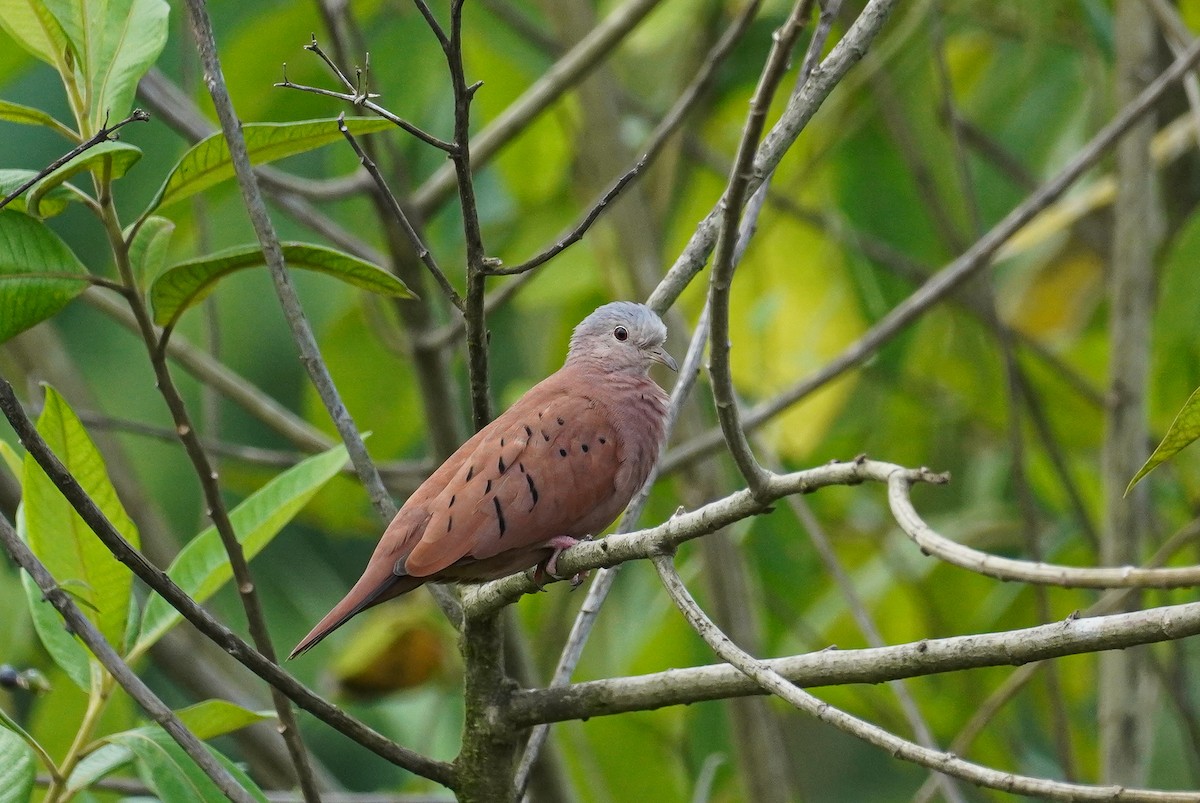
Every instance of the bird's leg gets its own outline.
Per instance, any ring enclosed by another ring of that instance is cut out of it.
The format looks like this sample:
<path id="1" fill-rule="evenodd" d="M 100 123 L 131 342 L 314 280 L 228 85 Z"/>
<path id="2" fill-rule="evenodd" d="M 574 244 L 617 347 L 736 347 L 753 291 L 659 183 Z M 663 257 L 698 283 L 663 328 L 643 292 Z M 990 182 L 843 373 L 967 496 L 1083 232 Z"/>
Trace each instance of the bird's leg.
<path id="1" fill-rule="evenodd" d="M 561 553 L 581 542 L 581 539 L 577 539 L 570 536 L 560 535 L 550 539 L 544 544 L 553 550 L 550 556 L 544 561 L 536 566 L 530 579 L 541 588 L 547 577 L 556 580 L 567 579 L 557 574 L 557 560 Z M 572 590 L 579 587 L 587 576 L 587 571 L 573 575 L 570 579 Z M 592 540 L 589 536 L 584 540 Z"/>

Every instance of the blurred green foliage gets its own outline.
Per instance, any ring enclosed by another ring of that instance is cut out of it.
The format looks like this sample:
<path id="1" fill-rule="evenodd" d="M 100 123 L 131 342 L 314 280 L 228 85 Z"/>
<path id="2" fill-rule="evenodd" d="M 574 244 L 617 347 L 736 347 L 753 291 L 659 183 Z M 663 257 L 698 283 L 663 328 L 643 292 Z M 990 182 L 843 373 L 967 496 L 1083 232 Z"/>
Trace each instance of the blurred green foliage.
<path id="1" fill-rule="evenodd" d="M 874 49 L 834 93 L 782 164 L 733 290 L 734 378 L 747 404 L 767 399 L 824 364 L 909 293 L 918 279 L 951 259 L 1066 161 L 1113 112 L 1112 8 L 1105 2 L 994 3 L 944 0 L 901 5 Z M 1029 558 L 1031 532 L 1044 559 L 1087 566 L 1098 560 L 1086 533 L 1100 517 L 1103 410 L 1076 386 L 1105 387 L 1108 319 L 1103 285 L 1111 198 L 1099 192 L 1081 216 L 1054 209 L 1042 234 L 1007 253 L 983 288 L 932 310 L 855 372 L 791 408 L 762 431 L 764 446 L 790 468 L 867 455 L 952 472 L 951 486 L 916 490 L 917 506 L 940 533 L 981 549 Z M 560 364 L 571 326 L 601 301 L 646 292 L 719 197 L 759 69 L 788 4 L 769 1 L 667 151 L 597 227 L 490 316 L 493 398 L 503 407 Z M 479 172 L 476 185 L 487 252 L 513 265 L 554 241 L 616 176 L 593 177 L 597 136 L 619 164 L 633 164 L 644 137 L 690 79 L 739 2 L 670 0 L 648 17 L 594 79 L 609 107 L 592 110 L 577 91 L 555 102 Z M 86 425 L 150 554 L 169 560 L 205 525 L 199 487 L 177 443 L 130 431 L 129 422 L 170 429 L 140 342 L 98 307 L 77 298 L 40 327 L 0 347 L 0 369 L 34 406 Z M 385 107 L 445 139 L 453 118 L 444 59 L 416 9 L 403 2 L 351 3 L 350 52 L 338 56 L 317 3 L 212 3 L 224 72 L 243 123 L 286 123 L 336 116 L 336 100 L 271 86 L 283 73 L 294 83 L 336 87 L 322 63 L 302 49 L 311 33 L 348 69 L 370 56 L 369 86 Z M 1028 626 L 1087 607 L 1095 594 L 998 583 L 927 559 L 893 525 L 880 487 L 829 489 L 807 498 L 887 643 Z M 290 670 L 341 699 L 347 709 L 401 743 L 448 760 L 457 753 L 462 703 L 452 641 L 419 594 L 346 629 Z M 451 320 L 432 283 L 412 287 L 425 302 L 393 302 L 307 271 L 294 277 L 335 381 L 379 462 L 433 459 L 427 415 L 449 416 L 466 433 L 465 368 L 457 340 L 447 365 L 457 409 L 425 410 L 398 304 L 428 303 L 435 324 Z M 706 703 L 555 726 L 565 776 L 580 801 L 743 799 L 746 794 L 727 706 Z M 356 578 L 381 528 L 357 482 L 340 476 L 327 484 L 252 563 L 276 644 L 293 644 Z M 718 536 L 737 541 L 767 656 L 866 644 L 847 602 L 786 504 Z M 1095 656 L 1064 659 L 1001 709 L 965 754 L 990 766 L 1053 777 L 1095 778 Z M 251 269 L 223 278 L 200 308 L 181 316 L 174 338 L 198 344 L 319 431 L 333 430 L 298 361 L 265 271 Z M 468 81 L 480 80 L 472 130 L 480 131 L 555 63 L 569 7 L 602 18 L 620 3 L 467 2 L 464 44 Z M 1162 252 L 1150 399 L 1153 431 L 1161 436 L 1200 379 L 1200 238 L 1194 181 L 1169 182 L 1175 219 Z M 712 662 L 712 656 L 671 607 L 648 565 L 624 569 L 575 677 L 604 678 Z M 795 799 L 908 801 L 927 774 L 775 705 L 783 724 Z M 87 665 L 64 675 L 35 636 L 16 570 L 0 565 L 0 663 L 43 668 L 54 688 L 40 698 L 0 689 L 0 705 L 56 758 L 67 751 L 86 709 Z M 237 189 L 228 180 L 159 210 L 146 230 L 163 232 L 144 275 L 254 241 Z M 113 186 L 116 209 L 126 224 L 149 210 L 190 143 L 158 113 L 120 133 L 142 155 Z M 1012 670 L 986 669 L 907 682 L 939 743 L 946 746 Z M 0 33 L 0 98 L 70 120 L 75 108 L 96 130 L 97 108 L 65 94 L 57 74 Z M 93 275 L 116 278 L 105 230 L 65 193 L 48 193 L 35 234 L 50 252 L 70 250 Z M 431 788 L 307 718 L 302 727 L 319 763 L 350 790 Z M 205 437 L 240 446 L 295 451 L 275 428 L 174 370 Z M 1200 452 L 1185 449 L 1149 478 L 1157 544 L 1195 520 L 1200 499 Z M 1153 785 L 1200 785 L 1200 758 L 1190 733 L 1195 701 L 1161 696 Z M 554 588 L 516 608 L 539 678 L 549 677 L 582 596 Z M 395 193 L 405 198 L 446 163 L 443 154 L 393 130 L 370 139 Z M 0 118 L 0 169 L 37 171 L 70 147 L 46 128 L 12 121 Z M 213 120 L 179 4 L 172 2 L 158 68 Z M 96 727 L 113 759 L 176 749 L 142 728 L 129 701 L 118 694 Z M 965 307 L 992 299 L 1003 322 L 1062 362 L 1056 367 L 1023 345 L 1016 349 L 1032 393 L 1013 407 L 997 333 Z M 367 248 L 390 255 L 385 222 L 363 192 L 317 206 Z M 453 201 L 424 211 L 423 235 L 461 290 L 464 241 Z M 294 154 L 276 165 L 309 183 L 350 174 L 357 162 L 334 128 L 324 148 Z M 907 735 L 908 726 L 887 687 L 819 689 L 820 697 Z M 282 470 L 244 454 L 219 458 L 230 505 L 248 498 Z M 661 522 L 682 502 L 719 493 L 683 471 L 660 481 L 642 522 Z M 396 673 L 396 690 L 373 698 L 349 693 L 382 686 L 370 660 L 404 661 L 391 637 L 422 645 L 422 672 Z M 179 670 L 151 653 L 138 667 L 173 702 L 193 701 Z M 1155 651 L 1186 692 L 1197 670 L 1194 646 L 1176 642 Z M 694 543 L 680 551 L 681 570 L 703 603 L 714 573 Z M 273 216 L 284 240 L 337 245 L 275 206 Z M 26 783 L 26 747 L 0 728 L 0 762 Z M 207 604 L 233 628 L 245 627 L 235 592 L 223 588 Z M 695 321 L 705 293 L 700 279 L 681 297 L 678 320 Z M 1053 709 L 1064 713 L 1072 765 L 1065 765 L 1054 735 Z M 1164 175 L 1195 176 L 1195 151 L 1160 165 Z M 1200 31 L 1200 2 L 1182 0 L 1179 10 L 1193 32 Z M 1016 476 L 1027 479 L 1036 521 L 1023 518 Z M 976 134 L 956 137 L 946 120 L 948 102 Z M 34 318 L 48 317 L 84 286 L 59 278 L 71 291 Z M 653 271 L 627 261 L 631 245 L 654 257 Z M 708 796 L 693 797 L 701 775 L 718 760 Z M 730 463 L 715 460 L 722 488 L 738 486 Z M 1161 126 L 1187 108 L 1178 95 L 1164 105 Z M 252 762 L 246 743 L 224 740 L 227 755 Z M 1104 164 L 1080 184 L 1080 196 L 1102 185 Z M 134 636 L 118 620 L 104 625 L 113 642 Z M 1190 599 L 1179 590 L 1147 595 L 1156 604 Z M 311 470 L 304 500 L 333 472 Z M 697 416 L 712 424 L 703 380 Z M 1170 562 L 1196 562 L 1194 541 Z M 92 193 L 87 173 L 70 179 Z M 395 482 L 398 502 L 412 481 Z"/>

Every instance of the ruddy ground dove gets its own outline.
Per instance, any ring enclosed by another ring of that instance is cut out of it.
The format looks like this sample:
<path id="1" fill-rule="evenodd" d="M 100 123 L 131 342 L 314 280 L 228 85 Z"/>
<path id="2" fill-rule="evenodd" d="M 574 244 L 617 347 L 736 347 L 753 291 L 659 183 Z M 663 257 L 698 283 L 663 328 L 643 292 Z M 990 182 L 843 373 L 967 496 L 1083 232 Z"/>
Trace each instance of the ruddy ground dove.
<path id="1" fill-rule="evenodd" d="M 664 346 L 667 330 L 658 316 L 643 304 L 616 302 L 601 306 L 574 329 L 565 366 L 529 390 L 514 405 L 467 441 L 415 491 L 386 529 L 359 581 L 293 650 L 290 657 L 297 657 L 362 610 L 432 581 L 478 581 L 499 577 L 538 565 L 553 577 L 559 553 L 588 536 L 598 534 L 616 518 L 647 478 L 662 443 L 668 395 L 647 375 L 651 362 L 677 368 Z"/>

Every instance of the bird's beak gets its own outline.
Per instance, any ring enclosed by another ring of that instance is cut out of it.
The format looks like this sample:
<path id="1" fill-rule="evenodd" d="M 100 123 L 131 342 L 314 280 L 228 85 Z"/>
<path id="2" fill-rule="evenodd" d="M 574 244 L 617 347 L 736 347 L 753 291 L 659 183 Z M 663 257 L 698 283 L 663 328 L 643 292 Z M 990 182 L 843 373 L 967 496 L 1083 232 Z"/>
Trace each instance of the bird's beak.
<path id="1" fill-rule="evenodd" d="M 659 347 L 648 350 L 648 355 L 652 361 L 657 362 L 665 366 L 674 372 L 678 372 L 678 367 L 675 359 L 663 348 Z"/>

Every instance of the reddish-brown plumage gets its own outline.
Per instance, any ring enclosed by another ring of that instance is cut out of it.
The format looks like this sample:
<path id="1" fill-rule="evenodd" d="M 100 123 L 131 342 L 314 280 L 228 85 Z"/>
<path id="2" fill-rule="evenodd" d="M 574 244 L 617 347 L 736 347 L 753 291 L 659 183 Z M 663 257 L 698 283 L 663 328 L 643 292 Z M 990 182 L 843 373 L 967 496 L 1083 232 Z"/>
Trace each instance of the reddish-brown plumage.
<path id="1" fill-rule="evenodd" d="M 662 347 L 666 332 L 658 316 L 642 305 L 618 301 L 600 308 L 577 327 L 566 365 L 530 390 L 514 405 L 466 442 L 416 490 L 385 530 L 360 580 L 296 647 L 291 657 L 301 654 L 360 611 L 434 580 L 478 581 L 502 576 L 545 562 L 561 551 L 552 539 L 577 539 L 599 533 L 617 517 L 648 476 L 663 438 L 667 395 L 646 373 L 651 361 L 675 366 Z"/>

